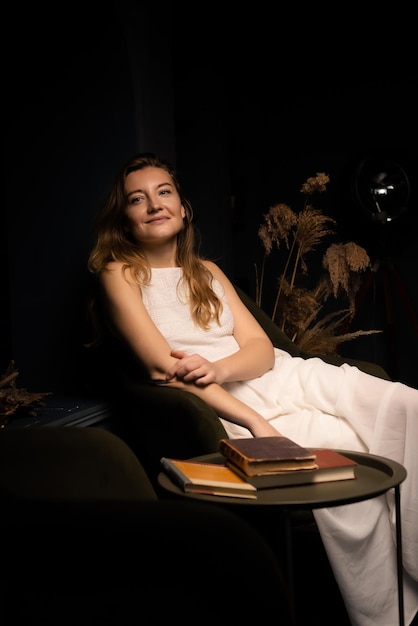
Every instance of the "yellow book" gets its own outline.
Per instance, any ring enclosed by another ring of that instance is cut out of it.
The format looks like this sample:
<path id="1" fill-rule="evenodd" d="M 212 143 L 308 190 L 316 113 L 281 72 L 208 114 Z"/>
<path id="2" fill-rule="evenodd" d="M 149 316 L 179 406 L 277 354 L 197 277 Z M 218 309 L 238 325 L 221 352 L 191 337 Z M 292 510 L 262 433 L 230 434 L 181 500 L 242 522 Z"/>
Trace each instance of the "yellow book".
<path id="1" fill-rule="evenodd" d="M 256 499 L 257 495 L 256 488 L 237 474 L 224 464 L 214 464 L 181 460 L 164 457 L 161 457 L 161 463 L 163 468 L 169 477 L 186 492 L 199 494 L 220 495 L 225 496 Z"/>

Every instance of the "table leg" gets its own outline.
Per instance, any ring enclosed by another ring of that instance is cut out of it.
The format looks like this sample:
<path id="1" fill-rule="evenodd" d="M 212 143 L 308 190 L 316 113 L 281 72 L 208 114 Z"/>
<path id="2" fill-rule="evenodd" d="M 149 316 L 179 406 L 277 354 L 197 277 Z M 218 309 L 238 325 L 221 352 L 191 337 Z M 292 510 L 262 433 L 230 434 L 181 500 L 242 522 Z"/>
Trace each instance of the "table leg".
<path id="1" fill-rule="evenodd" d="M 397 567 L 398 593 L 399 621 L 399 626 L 404 626 L 405 621 L 404 610 L 403 580 L 403 568 L 402 545 L 401 515 L 400 500 L 400 486 L 398 485 L 394 488 L 395 494 L 395 510 L 396 532 Z"/>
<path id="2" fill-rule="evenodd" d="M 293 562 L 292 531 L 291 513 L 285 509 L 283 509 L 281 522 L 282 528 L 282 533 L 284 544 L 285 575 L 287 581 L 289 597 L 289 602 L 293 618 L 295 619 L 296 614 L 295 605 L 294 579 Z"/>

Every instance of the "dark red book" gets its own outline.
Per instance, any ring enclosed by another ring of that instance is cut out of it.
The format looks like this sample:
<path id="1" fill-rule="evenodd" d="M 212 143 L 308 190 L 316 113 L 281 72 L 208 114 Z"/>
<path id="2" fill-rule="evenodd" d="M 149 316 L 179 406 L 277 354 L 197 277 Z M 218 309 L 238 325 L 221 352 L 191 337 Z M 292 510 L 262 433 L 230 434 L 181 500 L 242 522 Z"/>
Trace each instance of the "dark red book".
<path id="1" fill-rule="evenodd" d="M 348 457 L 332 449 L 315 449 L 314 452 L 316 456 L 317 469 L 290 471 L 279 471 L 275 473 L 263 474 L 248 476 L 241 469 L 234 465 L 231 461 L 227 461 L 227 465 L 240 476 L 258 489 L 281 487 L 296 485 L 317 483 L 352 479 L 356 478 L 356 469 L 357 463 Z"/>
<path id="2" fill-rule="evenodd" d="M 276 436 L 242 438 L 234 439 L 221 439 L 219 443 L 219 450 L 225 457 L 229 461 L 239 468 L 248 476 L 253 475 L 273 473 L 280 471 L 300 471 L 306 469 L 313 469 L 317 468 L 315 453 L 308 449 L 301 446 L 292 440 L 282 435 Z"/>

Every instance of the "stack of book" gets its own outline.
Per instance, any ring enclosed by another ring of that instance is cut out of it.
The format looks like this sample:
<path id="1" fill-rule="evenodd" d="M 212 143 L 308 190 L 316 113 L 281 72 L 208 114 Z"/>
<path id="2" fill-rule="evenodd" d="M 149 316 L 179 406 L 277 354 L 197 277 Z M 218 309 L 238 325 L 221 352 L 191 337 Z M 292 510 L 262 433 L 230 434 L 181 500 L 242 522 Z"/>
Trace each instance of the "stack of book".
<path id="1" fill-rule="evenodd" d="M 355 469 L 357 462 L 332 449 L 307 449 L 287 437 L 280 435 L 279 436 L 233 439 L 221 439 L 219 443 L 219 450 L 225 458 L 225 465 L 239 476 L 258 489 L 334 481 L 352 479 L 356 478 Z"/>
<path id="2" fill-rule="evenodd" d="M 225 457 L 222 463 L 213 463 L 189 460 L 184 460 L 162 457 L 161 462 L 164 471 L 184 492 L 196 494 L 235 497 L 253 499 L 257 498 L 257 490 L 306 484 L 352 479 L 356 477 L 355 470 L 357 463 L 343 454 L 331 449 L 307 449 L 286 437 L 280 435 L 271 437 L 231 439 L 221 439 L 219 443 L 219 452 Z"/>

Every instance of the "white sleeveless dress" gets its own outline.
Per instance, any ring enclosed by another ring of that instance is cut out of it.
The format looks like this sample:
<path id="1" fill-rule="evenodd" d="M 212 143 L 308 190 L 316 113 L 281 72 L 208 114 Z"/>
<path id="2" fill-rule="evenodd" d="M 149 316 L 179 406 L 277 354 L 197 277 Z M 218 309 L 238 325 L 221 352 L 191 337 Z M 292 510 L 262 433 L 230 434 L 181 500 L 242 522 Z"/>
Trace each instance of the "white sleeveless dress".
<path id="1" fill-rule="evenodd" d="M 306 447 L 329 447 L 366 452 L 386 457 L 403 464 L 407 471 L 407 478 L 401 486 L 402 543 L 403 547 L 405 623 L 410 624 L 418 608 L 418 390 L 399 383 L 388 382 L 363 373 L 355 367 L 344 365 L 338 367 L 327 364 L 316 358 L 306 360 L 293 357 L 279 349 L 275 349 L 275 366 L 260 377 L 248 381 L 223 384 L 225 389 L 261 414 L 284 434 Z M 394 626 L 399 623 L 398 610 L 394 501 L 393 492 L 364 502 L 314 511 L 320 533 L 353 626 Z M 153 320 L 171 346 L 189 353 L 197 353 L 214 361 L 237 351 L 239 347 L 233 336 L 234 321 L 219 282 L 215 281 L 214 287 L 223 301 L 222 325 L 212 324 L 209 331 L 203 331 L 194 324 L 189 311 L 187 293 L 182 285 L 182 268 L 177 268 L 152 269 L 151 285 L 143 289 L 143 301 Z M 250 436 L 249 430 L 221 419 L 229 436 L 233 438 Z"/>

